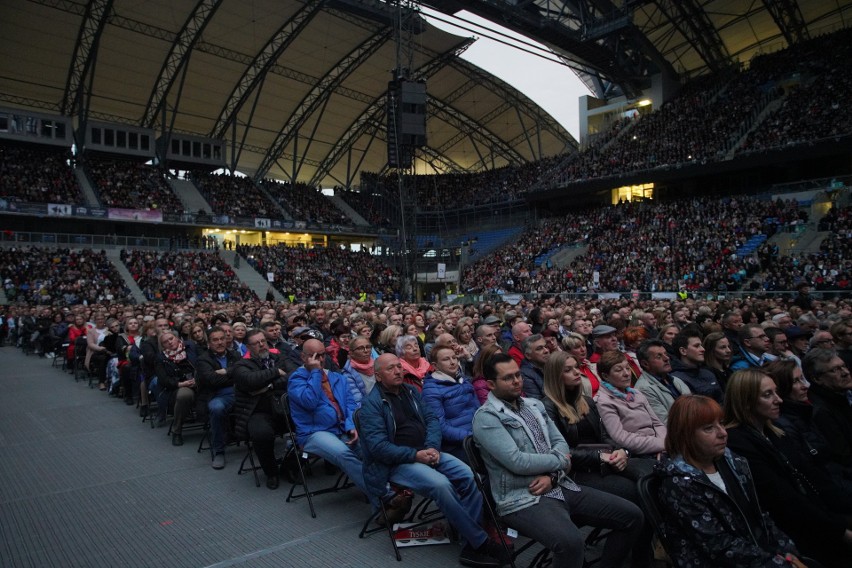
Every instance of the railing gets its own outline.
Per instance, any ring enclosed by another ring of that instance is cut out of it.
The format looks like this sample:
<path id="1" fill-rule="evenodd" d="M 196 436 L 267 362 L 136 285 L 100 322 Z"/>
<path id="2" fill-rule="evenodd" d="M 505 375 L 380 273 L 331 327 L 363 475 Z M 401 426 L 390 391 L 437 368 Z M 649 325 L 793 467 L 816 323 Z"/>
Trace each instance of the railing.
<path id="1" fill-rule="evenodd" d="M 113 221 L 158 224 L 163 223 L 204 227 L 213 227 L 227 228 L 236 227 L 263 230 L 281 230 L 314 231 L 333 234 L 371 234 L 380 235 L 390 231 L 380 228 L 357 226 L 353 224 L 348 226 L 269 218 L 220 216 L 205 214 L 182 213 L 178 214 L 159 211 L 93 207 L 69 204 L 19 203 L 0 198 L 0 213 L 7 214 L 34 215 L 61 218 L 109 219 Z"/>
<path id="2" fill-rule="evenodd" d="M 674 291 L 634 291 L 630 292 L 590 292 L 580 293 L 558 292 L 510 293 L 442 294 L 442 301 L 453 304 L 509 302 L 511 304 L 517 304 L 522 300 L 535 301 L 545 297 L 557 298 L 562 301 L 580 301 L 616 299 L 645 300 L 679 300 L 678 292 Z M 761 298 L 759 299 L 778 298 L 792 298 L 798 293 L 794 290 L 778 291 L 741 291 L 695 292 L 688 292 L 688 297 L 697 300 L 711 300 Z M 824 300 L 852 297 L 852 290 L 812 290 L 810 295 L 813 299 Z"/>

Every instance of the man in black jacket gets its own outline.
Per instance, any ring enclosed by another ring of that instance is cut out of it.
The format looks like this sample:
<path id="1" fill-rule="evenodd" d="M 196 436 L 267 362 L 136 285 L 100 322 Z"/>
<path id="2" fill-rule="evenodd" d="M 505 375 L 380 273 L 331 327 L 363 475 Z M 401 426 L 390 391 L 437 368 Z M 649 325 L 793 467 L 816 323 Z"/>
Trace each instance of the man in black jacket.
<path id="1" fill-rule="evenodd" d="M 284 363 L 278 355 L 270 352 L 267 340 L 262 329 L 253 329 L 248 332 L 245 339 L 248 350 L 249 358 L 243 358 L 234 365 L 232 372 L 235 390 L 236 433 L 238 438 L 251 440 L 261 466 L 267 478 L 266 485 L 269 489 L 277 489 L 280 484 L 274 450 L 275 435 L 285 432 L 286 425 L 282 417 L 274 412 L 274 397 L 285 392 L 288 374 L 283 368 Z"/>
<path id="2" fill-rule="evenodd" d="M 227 332 L 217 325 L 208 333 L 208 348 L 199 357 L 197 369 L 198 379 L 198 395 L 200 404 L 206 404 L 209 414 L 211 441 L 212 468 L 222 470 L 225 466 L 225 436 L 228 417 L 234 405 L 235 395 L 231 372 L 233 367 L 240 359 L 239 354 L 227 348 L 229 344 Z"/>

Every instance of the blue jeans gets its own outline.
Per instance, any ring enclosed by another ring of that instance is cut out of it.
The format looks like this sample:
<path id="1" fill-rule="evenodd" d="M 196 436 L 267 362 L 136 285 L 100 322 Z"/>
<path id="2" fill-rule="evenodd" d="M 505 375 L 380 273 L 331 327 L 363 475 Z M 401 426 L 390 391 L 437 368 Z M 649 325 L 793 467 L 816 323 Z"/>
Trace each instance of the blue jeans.
<path id="1" fill-rule="evenodd" d="M 482 497 L 475 484 L 472 471 L 465 463 L 449 454 L 441 452 L 439 464 L 435 468 L 419 463 L 402 464 L 393 468 L 390 477 L 391 482 L 408 488 L 419 494 L 428 496 L 434 500 L 447 519 L 456 529 L 470 546 L 476 548 L 482 545 L 488 538 L 480 523 L 482 508 Z"/>
<path id="2" fill-rule="evenodd" d="M 225 435 L 228 417 L 235 403 L 235 396 L 233 387 L 224 387 L 215 393 L 209 401 L 207 405 L 209 413 L 210 428 L 211 434 L 211 453 L 215 456 L 216 453 L 225 453 Z"/>
<path id="3" fill-rule="evenodd" d="M 348 434 L 337 435 L 326 431 L 319 431 L 309 435 L 303 447 L 304 451 L 314 455 L 319 456 L 343 470 L 352 482 L 364 493 L 368 496 L 372 505 L 378 509 L 379 504 L 375 497 L 371 496 L 366 488 L 363 475 L 361 456 L 359 444 L 347 445 Z"/>

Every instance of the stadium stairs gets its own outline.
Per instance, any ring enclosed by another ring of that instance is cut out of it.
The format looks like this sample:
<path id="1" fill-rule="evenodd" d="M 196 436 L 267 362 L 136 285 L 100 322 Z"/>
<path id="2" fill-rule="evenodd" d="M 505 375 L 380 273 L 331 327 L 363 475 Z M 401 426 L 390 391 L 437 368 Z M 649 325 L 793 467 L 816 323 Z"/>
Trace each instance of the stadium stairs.
<path id="1" fill-rule="evenodd" d="M 736 253 L 738 257 L 743 258 L 751 255 L 767 240 L 767 236 L 764 234 L 757 234 L 750 237 L 748 241 L 737 249 Z"/>
<path id="2" fill-rule="evenodd" d="M 244 283 L 256 293 L 259 298 L 265 299 L 267 291 L 270 286 L 269 282 L 249 264 L 241 257 L 237 260 L 238 255 L 236 251 L 228 250 L 220 250 L 219 255 L 234 271 L 240 281 Z M 285 301 L 286 299 L 278 290 L 273 287 L 274 294 L 276 301 Z"/>
<path id="3" fill-rule="evenodd" d="M 290 221 L 294 219 L 290 212 L 269 191 L 265 189 L 262 185 L 255 183 L 255 187 L 262 193 L 267 196 L 270 200 L 277 208 L 280 214 L 285 220 Z"/>
<path id="4" fill-rule="evenodd" d="M 82 167 L 75 168 L 75 176 L 82 190 L 87 207 L 100 207 L 100 202 L 95 192 L 87 175 Z"/>
<path id="5" fill-rule="evenodd" d="M 786 254 L 810 254 L 819 252 L 822 241 L 832 233 L 829 231 L 817 231 L 815 224 L 808 223 L 807 230 L 796 235 L 795 239 L 791 241 L 791 245 Z"/>
<path id="6" fill-rule="evenodd" d="M 733 159 L 735 155 L 747 140 L 749 135 L 758 128 L 759 128 L 766 118 L 782 105 L 785 97 L 781 96 L 768 102 L 768 103 L 755 118 L 748 129 L 742 135 L 731 147 L 727 153 L 725 159 L 729 160 Z"/>
<path id="7" fill-rule="evenodd" d="M 141 289 L 133 278 L 126 266 L 121 260 L 120 255 L 121 249 L 113 247 L 104 247 L 107 257 L 117 270 L 122 277 L 126 285 L 137 303 L 145 303 L 147 299 Z"/>
<path id="8" fill-rule="evenodd" d="M 333 204 L 352 220 L 357 226 L 370 226 L 370 223 L 368 222 L 340 197 L 335 195 L 336 196 L 326 196 Z"/>
<path id="9" fill-rule="evenodd" d="M 191 181 L 172 178 L 167 179 L 171 187 L 182 203 L 186 212 L 195 214 L 202 210 L 208 213 L 212 211 L 210 204 L 206 201 L 197 188 Z"/>
<path id="10" fill-rule="evenodd" d="M 572 244 L 561 247 L 557 252 L 550 256 L 550 260 L 553 266 L 557 268 L 564 268 L 568 266 L 576 259 L 586 254 L 589 246 L 584 244 L 576 246 Z"/>

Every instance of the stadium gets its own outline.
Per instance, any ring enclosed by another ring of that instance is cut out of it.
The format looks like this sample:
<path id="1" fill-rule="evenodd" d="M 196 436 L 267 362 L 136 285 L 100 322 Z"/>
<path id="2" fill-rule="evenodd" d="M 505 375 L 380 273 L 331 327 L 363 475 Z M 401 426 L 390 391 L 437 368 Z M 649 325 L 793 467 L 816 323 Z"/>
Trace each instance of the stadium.
<path id="1" fill-rule="evenodd" d="M 153 413 L 155 399 L 140 369 L 132 379 L 116 368 L 112 379 L 98 341 L 95 320 L 115 321 L 123 336 L 128 321 L 138 320 L 137 342 L 156 321 L 165 320 L 180 340 L 208 347 L 207 337 L 217 326 L 242 324 L 243 333 L 273 321 L 286 344 L 310 327 L 324 340 L 335 371 L 345 367 L 338 357 L 360 335 L 369 339 L 374 357 L 393 352 L 398 335 L 417 335 L 423 360 L 444 333 L 477 352 L 478 331 L 492 317 L 508 347 L 517 317 L 537 335 L 552 326 L 560 345 L 586 320 L 619 331 L 707 322 L 728 333 L 725 320 L 734 311 L 744 324 L 768 325 L 783 313 L 812 338 L 848 320 L 852 272 L 852 1 L 741 0 L 383 2 L 378 0 L 10 0 L 4 3 L 0 44 L 0 349 L 14 394 L 0 403 L 0 564 L 4 566 L 394 565 L 390 544 L 382 535 L 356 538 L 369 509 L 348 490 L 316 499 L 320 523 L 305 525 L 304 502 L 272 503 L 266 490 L 252 488 L 244 445 L 229 445 L 227 480 L 196 455 L 153 441 L 148 422 L 129 426 L 125 407 L 103 401 L 96 388 Z M 563 103 L 578 112 L 580 133 L 576 137 L 526 93 L 464 57 L 480 36 L 503 32 L 469 28 L 466 13 L 542 45 L 590 94 Z M 403 556 L 416 566 L 453 565 L 459 550 L 453 545 L 416 547 Z M 189 444 L 211 444 L 206 410 L 192 411 L 187 426 Z M 173 445 L 182 430 L 174 399 L 161 401 Z M 76 357 L 68 334 L 80 317 L 83 342 Z M 277 437 L 273 452 L 279 459 L 296 447 Z M 310 474 L 321 485 L 335 477 L 320 465 Z M 606 557 L 600 541 L 589 542 L 587 557 Z M 453 34 L 436 23 L 454 22 Z"/>

